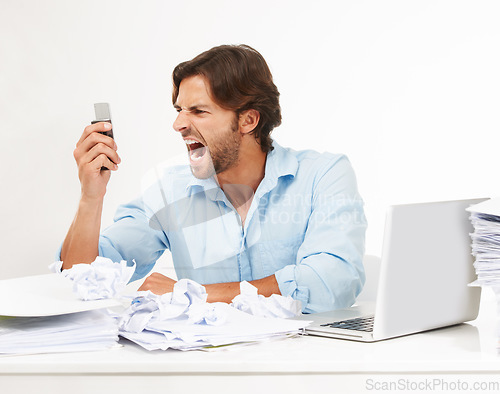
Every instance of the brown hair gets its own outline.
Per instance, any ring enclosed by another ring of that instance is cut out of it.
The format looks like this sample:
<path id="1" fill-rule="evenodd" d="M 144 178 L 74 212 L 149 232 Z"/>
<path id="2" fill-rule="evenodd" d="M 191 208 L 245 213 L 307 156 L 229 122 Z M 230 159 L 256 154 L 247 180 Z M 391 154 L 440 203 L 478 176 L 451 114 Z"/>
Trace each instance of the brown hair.
<path id="1" fill-rule="evenodd" d="M 183 62 L 176 66 L 173 72 L 173 87 L 172 100 L 175 105 L 179 93 L 179 89 L 182 79 L 196 75 L 201 75 L 207 79 L 214 101 L 223 108 L 235 111 L 237 115 L 249 109 L 254 109 L 260 113 L 260 119 L 258 124 L 252 132 L 259 141 L 263 152 L 270 152 L 273 148 L 270 134 L 273 129 L 281 124 L 281 110 L 279 102 L 279 92 L 273 81 L 272 75 L 266 62 L 259 52 L 247 45 L 222 45 L 204 52 L 189 61 Z"/>

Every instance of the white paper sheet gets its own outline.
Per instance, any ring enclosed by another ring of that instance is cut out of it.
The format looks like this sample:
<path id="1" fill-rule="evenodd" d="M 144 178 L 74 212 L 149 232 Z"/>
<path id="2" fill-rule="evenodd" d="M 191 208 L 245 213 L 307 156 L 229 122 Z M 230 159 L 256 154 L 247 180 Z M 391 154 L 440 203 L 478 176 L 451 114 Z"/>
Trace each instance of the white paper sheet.
<path id="1" fill-rule="evenodd" d="M 500 216 L 500 197 L 496 197 L 498 198 L 493 198 L 471 206 L 468 208 L 466 208 L 467 211 L 472 212 L 481 213 L 489 215 Z"/>
<path id="2" fill-rule="evenodd" d="M 0 315 L 9 316 L 47 316 L 65 314 L 110 307 L 121 306 L 120 302 L 113 299 L 109 299 L 90 301 L 82 301 L 73 291 L 73 285 L 72 281 L 59 274 L 55 274 L 40 275 L 4 280 L 0 280 Z"/>

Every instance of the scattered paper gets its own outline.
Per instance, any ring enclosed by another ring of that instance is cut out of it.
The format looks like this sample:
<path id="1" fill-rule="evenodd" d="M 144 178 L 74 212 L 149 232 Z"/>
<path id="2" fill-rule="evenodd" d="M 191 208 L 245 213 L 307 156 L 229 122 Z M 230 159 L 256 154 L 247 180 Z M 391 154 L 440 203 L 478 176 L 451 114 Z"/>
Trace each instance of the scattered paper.
<path id="1" fill-rule="evenodd" d="M 166 349 L 191 350 L 268 340 L 272 338 L 281 338 L 297 334 L 310 323 L 305 321 L 258 317 L 241 311 L 226 303 L 207 303 L 205 288 L 192 280 L 184 279 L 177 282 L 174 286 L 173 292 L 159 296 L 149 292 L 139 292 L 139 296 L 133 300 L 131 305 L 121 317 L 119 325 L 120 335 L 140 345 L 148 350 Z"/>
<path id="2" fill-rule="evenodd" d="M 135 261 L 133 266 L 127 266 L 127 262 L 123 260 L 119 263 L 114 263 L 110 259 L 98 256 L 95 261 L 90 264 L 80 263 L 82 264 L 75 264 L 72 268 L 65 270 L 61 270 L 62 266 L 62 262 L 55 262 L 48 267 L 54 272 L 59 272 L 66 277 L 73 280 L 75 293 L 83 300 L 95 300 L 113 298 L 123 291 L 133 275 L 135 270 Z"/>
<path id="3" fill-rule="evenodd" d="M 240 283 L 240 295 L 236 296 L 232 301 L 232 306 L 237 309 L 255 316 L 278 318 L 289 318 L 299 316 L 301 315 L 301 302 L 292 298 L 290 295 L 286 297 L 274 294 L 269 297 L 266 297 L 258 294 L 258 289 L 254 286 L 247 282 L 244 281 Z"/>
<path id="4" fill-rule="evenodd" d="M 137 296 L 132 302 L 129 308 L 121 315 L 120 326 L 120 330 L 124 331 L 137 333 L 143 331 L 151 321 L 161 320 L 160 321 L 180 318 L 188 320 L 191 323 L 195 323 L 207 321 L 216 321 L 221 316 L 215 316 L 214 310 L 209 308 L 211 304 L 206 303 L 207 296 L 205 288 L 192 280 L 187 279 L 183 279 L 175 283 L 173 292 L 161 295 L 157 295 L 149 291 L 145 291 L 137 292 Z"/>

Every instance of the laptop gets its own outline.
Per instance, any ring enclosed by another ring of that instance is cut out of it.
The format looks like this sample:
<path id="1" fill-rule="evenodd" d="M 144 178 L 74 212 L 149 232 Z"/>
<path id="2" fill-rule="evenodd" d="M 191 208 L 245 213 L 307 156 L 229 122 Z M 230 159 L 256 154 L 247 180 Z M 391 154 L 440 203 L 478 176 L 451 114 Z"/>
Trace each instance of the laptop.
<path id="1" fill-rule="evenodd" d="M 486 199 L 464 200 L 390 206 L 387 213 L 376 303 L 361 303 L 350 308 L 322 313 L 304 315 L 299 319 L 313 321 L 306 329 L 306 334 L 368 342 L 373 342 L 457 324 L 475 319 L 478 313 L 481 288 L 468 286 L 476 277 L 473 266 L 470 234 L 473 230 L 466 208 Z"/>

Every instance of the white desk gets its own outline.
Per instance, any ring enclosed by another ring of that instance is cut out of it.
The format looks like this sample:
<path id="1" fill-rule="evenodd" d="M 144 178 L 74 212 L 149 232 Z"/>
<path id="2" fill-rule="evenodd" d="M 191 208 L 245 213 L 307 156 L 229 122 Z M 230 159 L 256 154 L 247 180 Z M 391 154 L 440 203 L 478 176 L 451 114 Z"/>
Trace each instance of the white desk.
<path id="1" fill-rule="evenodd" d="M 276 393 L 287 392 L 350 393 L 375 392 L 385 384 L 401 384 L 411 392 L 421 392 L 411 388 L 426 382 L 441 382 L 449 387 L 454 384 L 468 384 L 468 392 L 480 392 L 471 389 L 475 381 L 480 384 L 497 383 L 496 390 L 482 392 L 500 392 L 500 358 L 497 354 L 495 303 L 488 292 L 483 299 L 479 318 L 471 323 L 375 343 L 361 343 L 307 336 L 214 352 L 147 351 L 127 341 L 121 341 L 126 346 L 112 351 L 64 354 L 0 357 L 0 385 L 2 393 L 114 393 L 190 393 Z"/>

